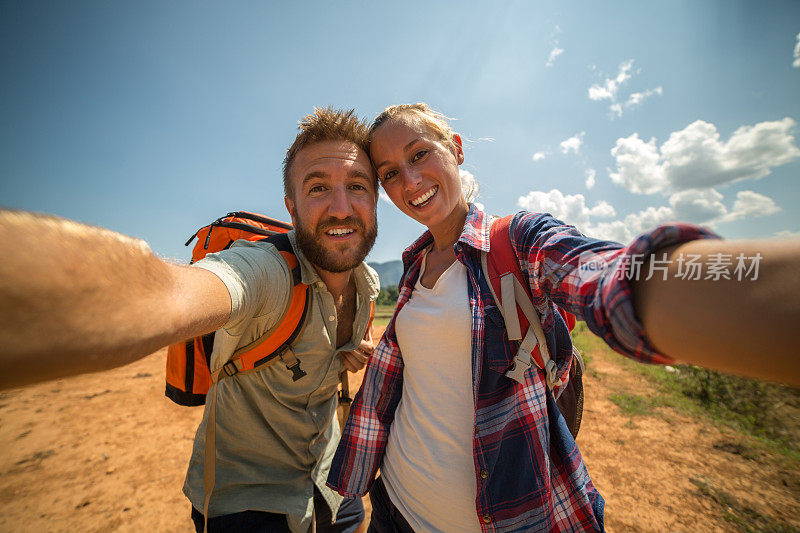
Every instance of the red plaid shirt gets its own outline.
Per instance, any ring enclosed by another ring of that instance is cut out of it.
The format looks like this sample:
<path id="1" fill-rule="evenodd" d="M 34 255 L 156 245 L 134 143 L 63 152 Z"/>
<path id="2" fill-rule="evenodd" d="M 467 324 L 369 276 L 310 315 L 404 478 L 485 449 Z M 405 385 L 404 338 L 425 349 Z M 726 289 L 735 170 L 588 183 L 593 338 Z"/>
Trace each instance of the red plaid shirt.
<path id="1" fill-rule="evenodd" d="M 532 365 L 522 385 L 504 375 L 512 365 L 517 345 L 508 341 L 501 315 L 488 289 L 480 265 L 480 251 L 489 249 L 489 220 L 484 213 L 471 205 L 463 231 L 455 247 L 457 259 L 466 265 L 472 321 L 472 351 L 475 422 L 473 450 L 477 489 L 476 512 L 484 532 L 603 530 L 603 499 L 593 486 L 580 453 L 547 388 L 544 372 Z M 533 302 L 539 312 L 550 352 L 563 378 L 568 371 L 573 346 L 567 327 L 553 303 L 574 314 L 616 350 L 639 361 L 665 363 L 671 360 L 655 352 L 634 313 L 628 277 L 646 254 L 674 244 L 715 236 L 704 229 L 688 225 L 662 226 L 635 239 L 627 248 L 617 243 L 592 239 L 549 215 L 520 212 L 512 219 L 509 232 L 522 272 L 527 276 Z M 396 408 L 402 395 L 403 363 L 395 332 L 393 317 L 368 364 L 363 384 L 357 394 L 330 471 L 328 485 L 347 497 L 366 494 L 381 464 Z M 433 241 L 428 231 L 403 253 L 404 271 L 395 316 L 411 296 L 420 268 L 423 250 Z"/>

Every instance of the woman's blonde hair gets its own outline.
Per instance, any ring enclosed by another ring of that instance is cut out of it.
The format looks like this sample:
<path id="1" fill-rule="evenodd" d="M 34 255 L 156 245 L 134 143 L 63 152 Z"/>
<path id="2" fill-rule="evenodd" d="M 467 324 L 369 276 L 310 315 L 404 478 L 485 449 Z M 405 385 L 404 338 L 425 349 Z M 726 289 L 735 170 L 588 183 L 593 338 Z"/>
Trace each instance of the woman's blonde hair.
<path id="1" fill-rule="evenodd" d="M 389 106 L 375 118 L 369 129 L 369 139 L 371 140 L 374 133 L 379 127 L 391 120 L 401 120 L 413 126 L 423 125 L 430 130 L 446 145 L 455 146 L 454 133 L 448 122 L 449 118 L 443 114 L 433 109 L 425 103 L 421 102 L 413 104 L 404 104 Z M 473 175 L 466 172 L 460 172 L 463 196 L 467 202 L 471 202 L 478 198 L 478 184 Z"/>

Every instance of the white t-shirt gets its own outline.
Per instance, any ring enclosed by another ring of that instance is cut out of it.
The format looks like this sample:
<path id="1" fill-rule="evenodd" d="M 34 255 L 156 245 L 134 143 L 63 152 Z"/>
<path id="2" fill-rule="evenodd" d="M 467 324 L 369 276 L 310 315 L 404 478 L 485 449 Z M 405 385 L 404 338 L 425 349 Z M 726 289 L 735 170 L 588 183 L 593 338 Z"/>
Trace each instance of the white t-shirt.
<path id="1" fill-rule="evenodd" d="M 481 532 L 476 509 L 477 485 L 473 455 L 474 408 L 471 351 L 472 320 L 468 297 L 466 269 L 459 261 L 455 261 L 440 277 L 431 289 L 425 288 L 418 280 L 411 298 L 403 307 L 396 319 L 397 338 L 404 364 L 402 397 L 397 408 L 391 428 L 381 472 L 390 499 L 417 532 Z M 423 262 L 420 278 L 426 266 Z"/>

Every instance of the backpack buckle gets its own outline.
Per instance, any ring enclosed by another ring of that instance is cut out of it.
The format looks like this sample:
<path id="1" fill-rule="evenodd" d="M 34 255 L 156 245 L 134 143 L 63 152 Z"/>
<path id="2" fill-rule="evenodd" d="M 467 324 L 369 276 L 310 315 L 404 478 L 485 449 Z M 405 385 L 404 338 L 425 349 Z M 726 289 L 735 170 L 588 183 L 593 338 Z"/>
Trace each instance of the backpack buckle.
<path id="1" fill-rule="evenodd" d="M 514 357 L 513 366 L 504 375 L 523 385 L 525 380 L 524 376 L 525 372 L 531 367 L 530 355 L 526 356 L 518 354 Z"/>
<path id="2" fill-rule="evenodd" d="M 233 360 L 231 360 L 224 364 L 222 368 L 225 374 L 229 377 L 234 375 L 238 373 L 240 371 L 239 370 Z"/>
<path id="3" fill-rule="evenodd" d="M 286 347 L 279 355 L 288 370 L 292 371 L 292 380 L 295 382 L 308 374 L 300 368 L 300 361 L 296 356 L 290 347 Z"/>
<path id="4" fill-rule="evenodd" d="M 550 359 L 547 363 L 545 369 L 547 382 L 551 389 L 555 387 L 563 384 L 563 381 L 559 379 L 557 381 L 556 378 L 557 367 L 554 360 Z"/>
<path id="5" fill-rule="evenodd" d="M 352 403 L 353 399 L 343 390 L 339 390 L 338 393 L 338 400 L 340 404 L 344 405 L 348 405 Z"/>
<path id="6" fill-rule="evenodd" d="M 289 369 L 292 373 L 292 380 L 297 381 L 308 374 L 300 368 L 300 362 L 301 361 L 297 360 L 292 366 L 287 365 L 287 369 Z"/>

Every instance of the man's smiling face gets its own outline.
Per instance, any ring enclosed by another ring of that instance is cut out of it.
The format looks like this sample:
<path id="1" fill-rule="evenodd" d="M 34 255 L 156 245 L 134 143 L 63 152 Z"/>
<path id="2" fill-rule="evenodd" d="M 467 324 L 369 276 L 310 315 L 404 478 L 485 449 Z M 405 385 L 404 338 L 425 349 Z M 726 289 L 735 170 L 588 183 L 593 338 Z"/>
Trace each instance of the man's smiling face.
<path id="1" fill-rule="evenodd" d="M 299 151 L 291 166 L 290 175 L 293 197 L 285 196 L 285 202 L 295 227 L 298 244 L 310 262 L 319 269 L 336 273 L 344 272 L 356 267 L 370 251 L 377 235 L 376 205 L 377 201 L 377 185 L 371 163 L 366 153 L 351 141 L 322 141 L 308 146 Z"/>

